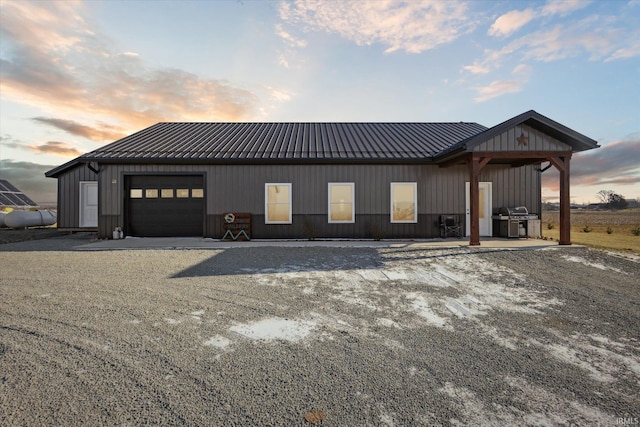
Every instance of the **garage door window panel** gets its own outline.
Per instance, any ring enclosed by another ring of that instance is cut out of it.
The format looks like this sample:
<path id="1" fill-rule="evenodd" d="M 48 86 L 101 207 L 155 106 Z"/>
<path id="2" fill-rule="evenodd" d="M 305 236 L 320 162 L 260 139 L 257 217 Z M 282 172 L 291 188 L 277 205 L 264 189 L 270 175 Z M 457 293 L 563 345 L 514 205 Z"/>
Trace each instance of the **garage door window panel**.
<path id="1" fill-rule="evenodd" d="M 145 196 L 145 197 L 149 199 L 153 199 L 158 198 L 158 190 L 156 189 L 146 189 Z"/>
<path id="2" fill-rule="evenodd" d="M 161 192 L 161 197 L 164 198 L 173 198 L 174 196 L 174 190 L 172 189 L 162 189 Z"/>

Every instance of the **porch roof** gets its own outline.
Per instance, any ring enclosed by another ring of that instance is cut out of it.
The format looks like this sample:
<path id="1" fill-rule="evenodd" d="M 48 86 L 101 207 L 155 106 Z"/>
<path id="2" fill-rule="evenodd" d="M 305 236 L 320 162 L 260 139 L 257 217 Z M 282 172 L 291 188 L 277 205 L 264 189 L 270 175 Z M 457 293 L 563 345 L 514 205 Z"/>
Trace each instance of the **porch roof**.
<path id="1" fill-rule="evenodd" d="M 565 145 L 564 149 L 555 148 L 548 151 L 566 151 L 577 152 L 597 148 L 599 147 L 598 142 L 547 117 L 540 114 L 533 110 L 530 110 L 477 134 L 472 136 L 453 145 L 434 156 L 434 162 L 449 162 L 454 158 L 462 154 L 475 151 L 482 144 L 518 126 L 525 125 L 537 130 L 544 134 Z M 516 158 L 526 157 L 527 151 L 532 151 L 531 156 L 537 158 L 541 150 L 534 148 L 530 150 L 523 146 Z"/>

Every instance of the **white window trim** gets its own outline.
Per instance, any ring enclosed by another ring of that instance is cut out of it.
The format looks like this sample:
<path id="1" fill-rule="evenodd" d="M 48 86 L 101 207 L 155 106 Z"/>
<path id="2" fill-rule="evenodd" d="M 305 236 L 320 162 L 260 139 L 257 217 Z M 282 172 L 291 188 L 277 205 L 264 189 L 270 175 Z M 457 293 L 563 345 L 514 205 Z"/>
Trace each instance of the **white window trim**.
<path id="1" fill-rule="evenodd" d="M 328 209 L 327 213 L 328 223 L 333 224 L 340 224 L 355 223 L 355 183 L 351 182 L 328 182 L 327 205 Z M 333 185 L 347 186 L 351 186 L 351 196 L 352 194 L 351 204 L 352 208 L 351 213 L 351 220 L 339 221 L 335 221 L 331 219 L 331 189 Z"/>
<path id="2" fill-rule="evenodd" d="M 265 183 L 264 209 L 265 217 L 265 224 L 292 224 L 292 183 Z M 289 191 L 289 201 L 288 199 L 289 207 L 289 213 L 287 221 L 269 221 L 268 216 L 268 190 L 269 186 L 284 186 L 288 187 Z"/>
<path id="3" fill-rule="evenodd" d="M 418 211 L 417 188 L 417 182 L 391 182 L 390 187 L 390 223 L 417 223 Z M 414 216 L 413 220 L 394 220 L 394 188 L 396 184 L 402 185 L 413 184 L 414 208 Z"/>

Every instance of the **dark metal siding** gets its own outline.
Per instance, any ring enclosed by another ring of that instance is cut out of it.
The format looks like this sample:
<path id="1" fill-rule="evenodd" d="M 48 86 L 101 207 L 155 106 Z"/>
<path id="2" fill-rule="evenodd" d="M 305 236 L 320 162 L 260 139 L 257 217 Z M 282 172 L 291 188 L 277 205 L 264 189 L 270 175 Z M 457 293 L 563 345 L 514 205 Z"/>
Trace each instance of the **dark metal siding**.
<path id="1" fill-rule="evenodd" d="M 221 238 L 220 216 L 226 212 L 248 212 L 253 214 L 252 234 L 254 238 L 307 237 L 309 225 L 313 226 L 316 237 L 371 237 L 378 232 L 385 237 L 438 237 L 437 216 L 446 213 L 465 215 L 465 183 L 468 179 L 468 169 L 464 166 L 442 168 L 432 165 L 276 165 L 102 165 L 100 177 L 100 234 L 107 238 L 115 226 L 123 226 L 124 177 L 129 174 L 168 173 L 205 173 L 206 218 L 205 223 L 206 235 Z M 526 205 L 531 212 L 540 212 L 540 175 L 535 166 L 513 168 L 503 165 L 488 165 L 481 171 L 480 180 L 493 182 L 493 211 L 502 206 Z M 354 182 L 356 198 L 356 224 L 327 224 L 327 182 Z M 293 225 L 264 225 L 264 183 L 292 183 Z M 418 182 L 418 224 L 390 224 L 390 182 Z"/>
<path id="2" fill-rule="evenodd" d="M 82 181 L 97 181 L 97 174 L 89 169 L 83 163 L 61 174 L 58 178 L 57 215 L 57 227 L 63 229 L 75 229 L 79 228 L 79 213 L 80 209 L 79 202 L 79 183 Z"/>
<path id="3" fill-rule="evenodd" d="M 480 175 L 479 180 L 493 182 L 492 199 L 493 209 L 495 214 L 500 207 L 526 206 L 531 213 L 541 214 L 541 174 L 539 171 L 539 165 L 529 165 L 516 168 L 512 168 L 507 165 L 489 165 L 484 168 Z"/>

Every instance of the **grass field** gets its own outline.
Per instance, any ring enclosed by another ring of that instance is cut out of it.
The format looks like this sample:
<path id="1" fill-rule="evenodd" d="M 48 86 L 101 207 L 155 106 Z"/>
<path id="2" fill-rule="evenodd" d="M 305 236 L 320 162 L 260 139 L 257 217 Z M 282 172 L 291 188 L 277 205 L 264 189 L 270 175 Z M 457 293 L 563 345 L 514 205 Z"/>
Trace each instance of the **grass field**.
<path id="1" fill-rule="evenodd" d="M 640 209 L 628 209 L 617 211 L 603 211 L 571 210 L 571 242 L 598 248 L 609 249 L 640 254 L 640 235 L 635 235 L 634 230 L 640 234 Z M 543 211 L 542 216 L 542 233 L 545 238 L 559 239 L 559 211 Z"/>

